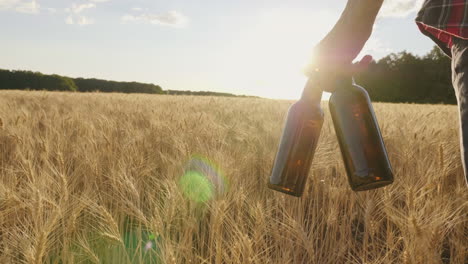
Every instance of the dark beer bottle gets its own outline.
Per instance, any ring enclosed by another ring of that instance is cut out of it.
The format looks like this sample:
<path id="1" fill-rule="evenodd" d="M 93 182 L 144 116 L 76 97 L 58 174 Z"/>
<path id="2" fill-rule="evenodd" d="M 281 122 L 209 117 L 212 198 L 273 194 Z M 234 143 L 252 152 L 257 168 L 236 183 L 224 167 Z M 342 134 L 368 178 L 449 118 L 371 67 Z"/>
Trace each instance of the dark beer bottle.
<path id="1" fill-rule="evenodd" d="M 361 191 L 373 189 L 388 185 L 393 182 L 393 175 L 392 170 L 378 124 L 373 109 L 369 96 L 365 89 L 355 84 L 355 82 L 349 78 L 349 80 L 343 81 L 332 95 L 329 101 L 329 107 L 347 173 L 350 186 L 355 191 Z"/>
<path id="2" fill-rule="evenodd" d="M 301 99 L 289 108 L 279 147 L 268 184 L 269 188 L 294 196 L 300 197 L 303 192 L 319 137 L 323 122 L 323 112 L 320 106 L 322 91 L 313 85 L 313 81 L 309 80 L 304 89 Z"/>

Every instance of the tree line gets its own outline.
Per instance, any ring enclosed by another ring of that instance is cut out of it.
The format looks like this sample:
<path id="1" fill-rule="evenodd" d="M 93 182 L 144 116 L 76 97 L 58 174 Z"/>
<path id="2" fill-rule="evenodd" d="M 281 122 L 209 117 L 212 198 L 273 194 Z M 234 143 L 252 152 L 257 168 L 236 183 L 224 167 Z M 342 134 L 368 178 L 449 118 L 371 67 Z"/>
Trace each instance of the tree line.
<path id="1" fill-rule="evenodd" d="M 371 62 L 368 69 L 355 76 L 356 82 L 366 88 L 373 101 L 387 102 L 438 103 L 455 104 L 456 100 L 451 81 L 451 61 L 436 45 L 430 52 L 423 56 L 416 56 L 405 51 L 397 53 L 392 53 L 376 61 Z M 96 79 L 72 78 L 56 75 L 49 75 L 28 71 L 13 71 L 0 69 L 0 89 L 77 91 L 78 92 L 92 92 L 96 91 L 104 92 L 140 93 L 182 95 L 203 95 L 235 97 L 240 95 L 207 91 L 190 91 L 170 90 L 164 91 L 159 85 L 134 82 L 121 82 Z M 248 97 L 243 95 L 239 96 Z"/>
<path id="2" fill-rule="evenodd" d="M 208 91 L 200 91 L 180 90 L 168 90 L 164 93 L 171 95 L 187 95 L 206 96 L 214 96 L 233 97 L 241 97 L 258 98 L 257 96 L 239 95 L 229 93 L 225 93 Z"/>
<path id="3" fill-rule="evenodd" d="M 402 103 L 400 102 L 423 103 L 435 103 L 456 104 L 456 99 L 451 80 L 451 61 L 436 45 L 430 52 L 423 56 L 416 56 L 407 52 L 393 53 L 376 61 L 372 62 L 367 70 L 355 76 L 356 82 L 361 85 L 368 91 L 370 96 L 373 101 Z"/>
<path id="4" fill-rule="evenodd" d="M 38 72 L 15 70 L 6 70 L 0 69 L 0 90 L 4 89 L 27 90 L 71 91 L 78 92 L 110 92 L 133 93 L 163 94 L 176 95 L 218 96 L 231 97 L 251 97 L 253 96 L 238 95 L 227 93 L 223 93 L 208 91 L 171 90 L 164 91 L 159 85 L 135 82 L 122 82 L 105 80 L 92 78 L 88 79 L 82 78 L 70 78 L 54 74 L 48 75 Z"/>
<path id="5" fill-rule="evenodd" d="M 15 89 L 22 90 L 26 89 L 35 90 L 45 90 L 68 91 L 77 91 L 79 90 L 76 84 L 72 78 L 65 77 L 57 75 L 45 75 L 38 72 L 24 71 L 12 71 L 0 69 L 0 89 Z"/>
<path id="6" fill-rule="evenodd" d="M 133 93 L 141 93 L 160 94 L 164 93 L 162 88 L 158 85 L 134 82 L 121 82 L 97 79 L 71 78 L 58 75 L 47 75 L 39 72 L 25 71 L 13 71 L 0 69 L 0 89 L 34 90 L 70 91 L 85 92 L 110 92 Z"/>

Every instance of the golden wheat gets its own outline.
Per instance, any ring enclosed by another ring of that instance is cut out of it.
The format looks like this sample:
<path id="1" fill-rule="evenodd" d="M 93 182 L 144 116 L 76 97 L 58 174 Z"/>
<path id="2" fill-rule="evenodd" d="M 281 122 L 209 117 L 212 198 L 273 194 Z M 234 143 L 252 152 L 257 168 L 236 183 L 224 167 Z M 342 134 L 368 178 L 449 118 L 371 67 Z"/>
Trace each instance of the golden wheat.
<path id="1" fill-rule="evenodd" d="M 350 190 L 328 112 L 304 196 L 298 199 L 267 189 L 266 185 L 287 109 L 292 102 L 262 99 L 118 94 L 1 91 L 0 99 L 0 263 L 321 263 L 468 263 L 467 191 L 459 157 L 458 116 L 455 106 L 397 104 L 375 104 L 376 112 L 394 169 L 396 182 L 388 187 L 369 192 L 355 193 Z M 178 182 L 193 154 L 203 156 L 219 166 L 227 181 L 226 191 L 201 204 L 186 199 Z M 145 249 L 145 240 L 153 243 L 150 250 Z"/>

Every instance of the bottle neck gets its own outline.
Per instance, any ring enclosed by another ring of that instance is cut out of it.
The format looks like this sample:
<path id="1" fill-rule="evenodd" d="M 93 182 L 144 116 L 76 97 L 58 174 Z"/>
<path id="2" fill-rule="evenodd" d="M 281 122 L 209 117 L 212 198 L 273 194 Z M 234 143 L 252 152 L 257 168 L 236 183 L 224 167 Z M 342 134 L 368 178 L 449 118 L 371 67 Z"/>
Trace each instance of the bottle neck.
<path id="1" fill-rule="evenodd" d="M 337 93 L 344 94 L 342 93 L 350 94 L 363 93 L 361 92 L 366 90 L 361 87 L 362 86 L 357 85 L 353 77 L 351 78 L 342 78 L 337 80 L 337 85 L 336 89 L 333 93 L 333 94 Z"/>
<path id="2" fill-rule="evenodd" d="M 305 101 L 312 104 L 320 104 L 322 95 L 322 91 L 315 83 L 312 79 L 313 78 L 309 78 L 304 88 L 302 93 L 301 100 Z"/>
<path id="3" fill-rule="evenodd" d="M 344 77 L 337 79 L 337 88 L 346 88 L 351 86 L 355 86 L 356 84 L 354 78 L 355 77 L 344 76 L 346 77 Z"/>

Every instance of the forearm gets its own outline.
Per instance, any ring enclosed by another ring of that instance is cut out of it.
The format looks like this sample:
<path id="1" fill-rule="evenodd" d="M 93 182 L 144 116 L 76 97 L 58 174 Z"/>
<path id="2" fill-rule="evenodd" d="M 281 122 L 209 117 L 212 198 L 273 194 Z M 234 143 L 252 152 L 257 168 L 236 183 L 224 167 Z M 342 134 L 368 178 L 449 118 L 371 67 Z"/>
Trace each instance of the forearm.
<path id="1" fill-rule="evenodd" d="M 351 25 L 362 31 L 361 33 L 371 36 L 372 28 L 378 13 L 382 5 L 384 0 L 348 0 L 346 7 L 341 16 L 337 24 L 340 23 L 346 23 L 347 25 Z"/>
<path id="2" fill-rule="evenodd" d="M 384 0 L 348 0 L 346 7 L 338 21 L 330 32 L 321 42 L 322 42 L 320 46 L 326 50 L 328 54 L 334 54 L 342 56 L 346 61 L 345 54 L 340 54 L 335 52 L 334 48 L 341 48 L 345 46 L 347 47 L 349 56 L 357 55 L 353 50 L 361 49 L 369 38 L 372 32 L 373 25 Z M 337 43 L 341 43 L 341 45 L 336 45 Z"/>

